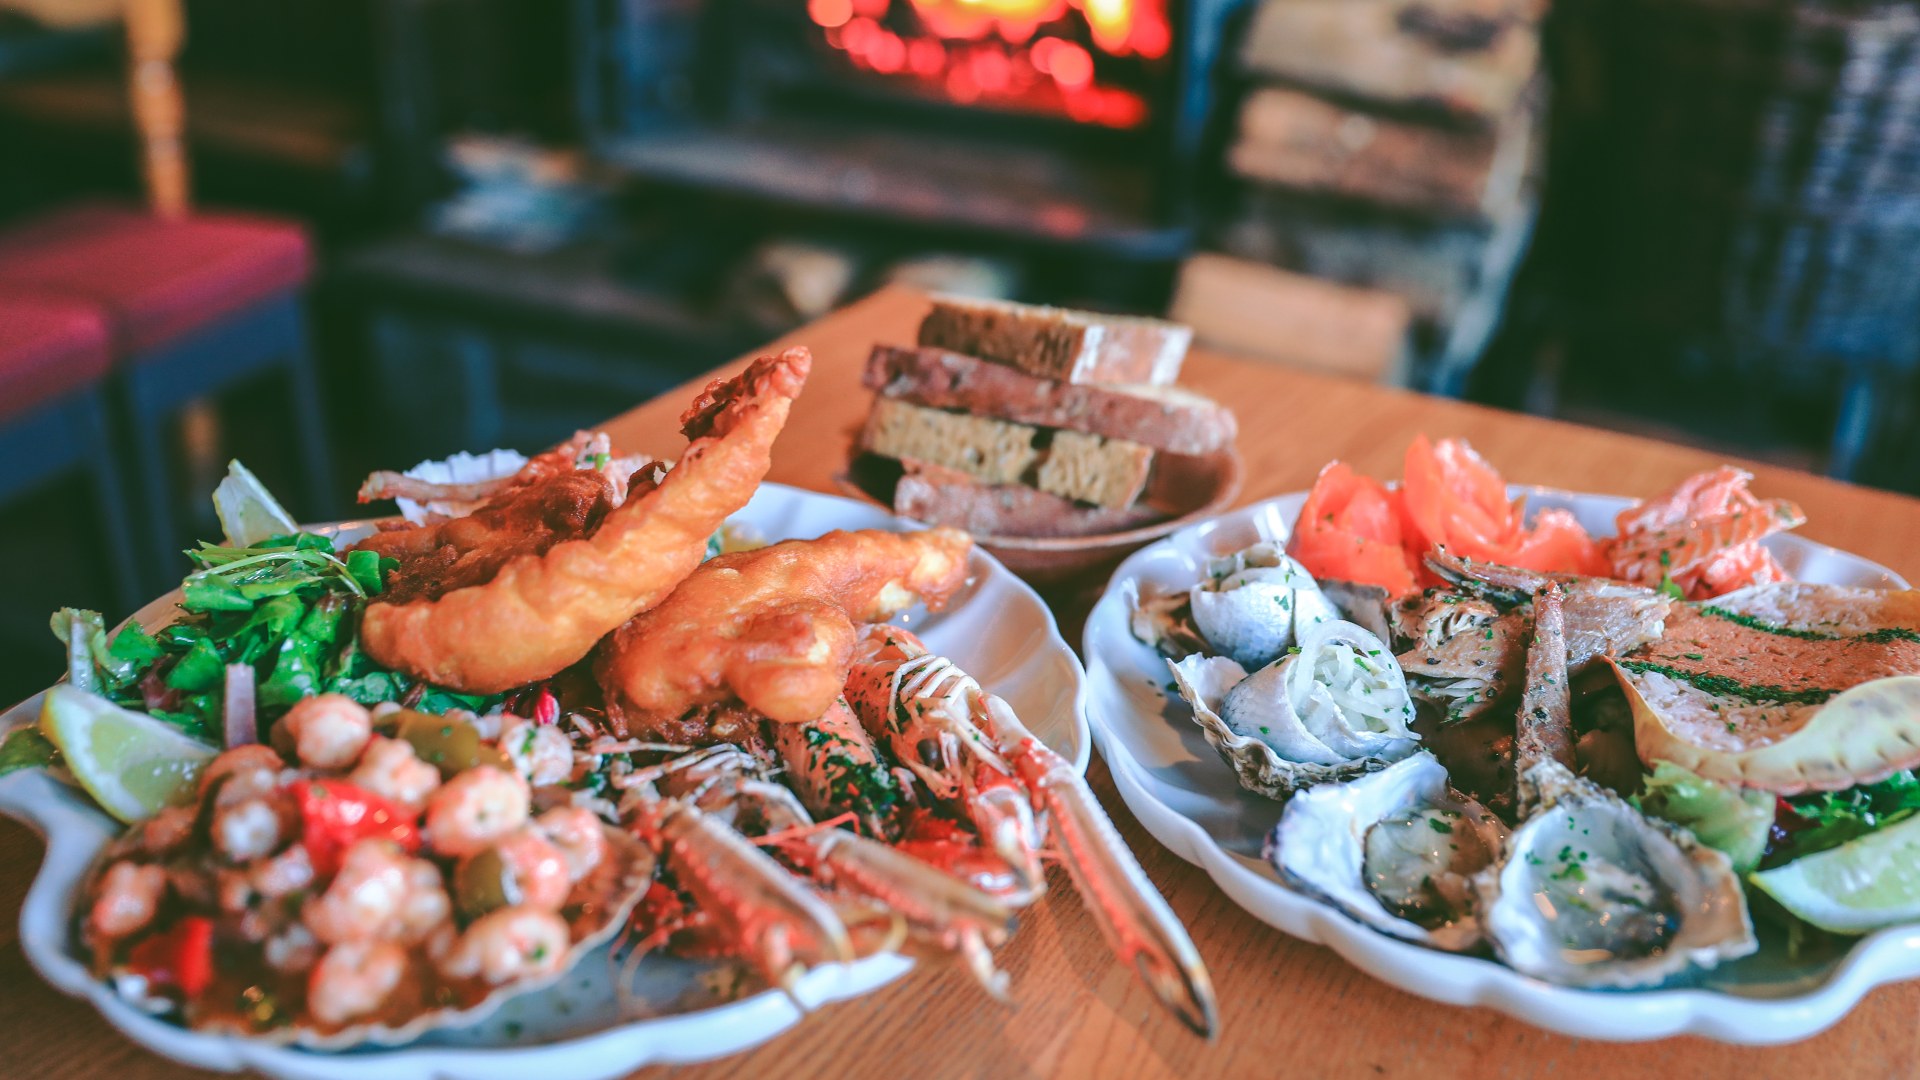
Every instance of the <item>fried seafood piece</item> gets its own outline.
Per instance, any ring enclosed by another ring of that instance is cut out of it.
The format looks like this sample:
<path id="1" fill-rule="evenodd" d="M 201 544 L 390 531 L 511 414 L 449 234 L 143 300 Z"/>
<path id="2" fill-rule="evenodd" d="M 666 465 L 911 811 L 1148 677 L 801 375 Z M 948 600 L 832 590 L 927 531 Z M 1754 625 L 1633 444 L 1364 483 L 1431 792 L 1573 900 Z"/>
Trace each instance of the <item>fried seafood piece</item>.
<path id="1" fill-rule="evenodd" d="M 611 720 L 629 732 L 674 724 L 689 711 L 738 699 L 755 712 L 782 723 L 807 723 L 824 715 L 842 693 L 857 636 L 856 625 L 886 620 L 918 601 L 940 609 L 965 582 L 972 538 L 958 530 L 939 528 L 910 534 L 876 530 L 834 532 L 813 540 L 788 541 L 757 550 L 720 556 L 705 563 L 661 604 L 623 626 L 603 644 L 595 662 Z"/>
<path id="2" fill-rule="evenodd" d="M 361 632 L 362 645 L 377 662 L 434 684 L 472 693 L 494 693 L 551 676 L 587 655 L 599 638 L 659 602 L 699 565 L 712 532 L 749 500 L 769 468 L 770 450 L 811 367 L 811 357 L 803 348 L 755 361 L 741 376 L 709 385 L 681 419 L 689 448 L 657 484 L 635 483 L 624 502 L 599 514 L 589 505 L 577 522 L 551 529 L 551 547 L 519 547 L 527 520 L 509 506 L 489 505 L 501 513 L 472 527 L 476 535 L 464 537 L 467 555 L 505 547 L 515 552 L 487 576 L 426 597 L 382 597 L 368 605 Z M 410 542 L 375 536 L 383 553 L 409 546 Z M 510 497 L 510 504 L 541 494 L 545 481 Z M 459 521 L 433 526 L 446 538 Z M 573 483 L 581 469 L 549 481 Z"/>

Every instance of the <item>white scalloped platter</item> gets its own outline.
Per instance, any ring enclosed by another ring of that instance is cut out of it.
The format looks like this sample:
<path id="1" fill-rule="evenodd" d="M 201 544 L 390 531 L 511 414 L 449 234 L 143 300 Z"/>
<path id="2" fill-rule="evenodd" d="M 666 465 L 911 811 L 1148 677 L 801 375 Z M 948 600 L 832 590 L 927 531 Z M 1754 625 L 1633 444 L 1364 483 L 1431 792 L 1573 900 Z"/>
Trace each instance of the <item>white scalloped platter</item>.
<path id="1" fill-rule="evenodd" d="M 1782 933 L 1763 926 L 1760 953 L 1718 970 L 1651 990 L 1612 992 L 1574 990 L 1539 982 L 1484 958 L 1446 954 L 1386 937 L 1283 885 L 1260 853 L 1262 838 L 1280 818 L 1281 805 L 1244 791 L 1195 726 L 1184 704 L 1165 690 L 1169 677 L 1163 659 L 1129 633 L 1128 617 L 1139 596 L 1186 589 L 1201 578 L 1204 560 L 1263 539 L 1285 540 L 1305 498 L 1304 491 L 1269 500 L 1185 529 L 1132 555 L 1119 567 L 1089 619 L 1084 637 L 1090 727 L 1124 801 L 1149 832 L 1176 854 L 1206 871 L 1227 895 L 1254 916 L 1298 938 L 1328 946 L 1362 970 L 1396 987 L 1445 1003 L 1488 1006 L 1544 1028 L 1587 1039 L 1640 1040 L 1687 1034 L 1752 1045 L 1802 1039 L 1834 1023 L 1876 985 L 1920 976 L 1920 925 L 1889 929 L 1857 941 L 1849 948 L 1789 958 Z M 1795 578 L 1820 583 L 1905 588 L 1900 576 L 1867 560 L 1786 533 L 1766 542 Z M 1566 506 L 1596 535 L 1608 534 L 1628 499 L 1513 486 L 1509 496 L 1528 495 L 1530 507 Z"/>
<path id="2" fill-rule="evenodd" d="M 425 1076 L 455 1080 L 522 1080 L 530 1076 L 562 1076 L 577 1080 L 621 1076 L 646 1064 L 703 1062 L 757 1045 L 801 1021 L 806 1014 L 782 993 L 766 990 L 730 1001 L 717 969 L 663 957 L 647 957 L 631 987 L 649 1007 L 638 1017 L 620 1014 L 606 947 L 591 953 L 554 987 L 515 998 L 472 1027 L 436 1032 L 406 1047 L 320 1053 L 240 1038 L 199 1034 L 141 1012 L 90 976 L 69 930 L 74 891 L 101 848 L 121 828 L 81 792 L 37 770 L 0 777 L 0 810 L 29 824 L 47 839 L 47 854 L 21 911 L 21 944 L 34 968 L 59 991 L 88 1000 L 108 1021 L 146 1048 L 174 1060 L 207 1069 L 256 1072 L 285 1080 L 410 1080 Z M 1038 595 L 988 554 L 975 550 L 970 583 L 945 611 L 933 615 L 917 608 L 900 620 L 1010 703 L 1033 731 L 1084 771 L 1091 750 L 1083 708 L 1084 672 Z M 836 529 L 907 528 L 908 524 L 864 503 L 766 483 L 729 523 L 765 541 L 814 536 Z M 796 994 L 809 1010 L 870 992 L 907 972 L 913 961 L 885 953 L 857 963 L 822 967 L 801 980 Z M 0 732 L 37 720 L 39 696 L 0 715 Z M 169 622 L 173 599 L 164 597 L 139 613 L 144 625 Z"/>

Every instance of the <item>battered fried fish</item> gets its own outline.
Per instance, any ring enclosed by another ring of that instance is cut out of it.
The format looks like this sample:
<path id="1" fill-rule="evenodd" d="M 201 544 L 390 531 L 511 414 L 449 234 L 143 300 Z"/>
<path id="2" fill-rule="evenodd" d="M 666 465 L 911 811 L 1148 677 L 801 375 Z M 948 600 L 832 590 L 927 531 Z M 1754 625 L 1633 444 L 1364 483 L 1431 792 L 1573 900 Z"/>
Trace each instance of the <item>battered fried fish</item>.
<path id="1" fill-rule="evenodd" d="M 876 530 L 831 533 L 814 540 L 797 540 L 711 559 L 661 604 L 624 625 L 602 645 L 594 663 L 612 721 L 630 731 L 662 731 L 693 710 L 738 699 L 751 710 L 779 722 L 800 723 L 818 719 L 843 691 L 860 623 L 883 622 L 918 601 L 940 609 L 964 583 L 971 538 L 963 532 L 945 528 L 905 534 Z"/>
<path id="2" fill-rule="evenodd" d="M 710 535 L 749 500 L 769 467 L 770 451 L 812 364 L 807 350 L 795 349 L 756 361 L 739 377 L 710 385 L 682 417 L 682 431 L 691 442 L 677 464 L 658 478 L 636 476 L 623 502 L 609 478 L 594 470 L 567 469 L 511 489 L 469 518 L 378 534 L 363 546 L 402 559 L 393 591 L 368 604 L 360 641 L 373 660 L 434 684 L 472 693 L 494 693 L 549 677 L 585 656 L 602 636 L 661 600 L 700 564 Z"/>

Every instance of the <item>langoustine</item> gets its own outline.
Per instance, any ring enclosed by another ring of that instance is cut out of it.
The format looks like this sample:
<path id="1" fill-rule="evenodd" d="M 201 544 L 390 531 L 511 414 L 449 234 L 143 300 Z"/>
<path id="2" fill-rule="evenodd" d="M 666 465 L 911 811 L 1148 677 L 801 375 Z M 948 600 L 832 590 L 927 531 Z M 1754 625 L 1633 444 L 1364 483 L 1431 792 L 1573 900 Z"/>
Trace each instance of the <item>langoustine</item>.
<path id="1" fill-rule="evenodd" d="M 473 578 L 434 573 L 430 586 L 369 602 L 361 628 L 362 646 L 379 663 L 437 685 L 474 693 L 494 693 L 550 677 L 586 655 L 604 635 L 659 602 L 699 566 L 712 533 L 750 498 L 769 467 L 770 450 L 810 369 L 811 357 L 803 348 L 758 360 L 737 378 L 711 385 L 681 418 L 690 445 L 672 469 L 637 482 L 615 507 L 613 481 L 593 470 L 566 470 L 511 491 L 466 519 L 379 534 L 367 546 L 401 557 L 403 581 L 408 558 L 432 559 L 436 550 L 454 548 L 446 569 L 466 558 L 479 567 Z M 513 553 L 502 562 L 495 556 L 503 544 Z"/>
<path id="2" fill-rule="evenodd" d="M 696 570 L 663 603 L 620 627 L 600 649 L 595 668 L 616 727 L 659 732 L 696 710 L 738 700 L 755 713 L 786 724 L 813 720 L 825 713 L 842 691 L 860 623 L 884 621 L 918 601 L 938 610 L 965 583 L 971 538 L 955 529 L 934 529 L 921 532 L 847 531 L 716 557 Z"/>

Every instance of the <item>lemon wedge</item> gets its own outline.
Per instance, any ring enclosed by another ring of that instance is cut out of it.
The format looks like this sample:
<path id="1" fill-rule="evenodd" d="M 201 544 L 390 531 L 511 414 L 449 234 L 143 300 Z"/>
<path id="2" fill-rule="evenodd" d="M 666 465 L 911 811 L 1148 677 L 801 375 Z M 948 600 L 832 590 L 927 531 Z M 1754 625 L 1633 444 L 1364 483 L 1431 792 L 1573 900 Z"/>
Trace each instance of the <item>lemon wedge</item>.
<path id="1" fill-rule="evenodd" d="M 86 791 L 115 818 L 129 823 L 150 817 L 164 807 L 191 802 L 200 771 L 218 750 L 156 719 L 120 707 L 96 695 L 62 683 L 46 692 L 39 729 L 60 749 L 64 763 Z"/>
<path id="2" fill-rule="evenodd" d="M 1750 880 L 1798 917 L 1824 930 L 1845 934 L 1861 934 L 1920 917 L 1920 815 L 1838 846 L 1750 876 Z"/>
<path id="3" fill-rule="evenodd" d="M 215 489 L 213 499 L 217 516 L 230 546 L 249 547 L 274 536 L 291 534 L 298 531 L 297 524 L 254 475 L 236 460 L 229 463 L 228 474 Z"/>

